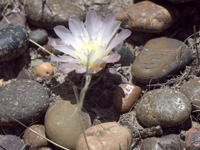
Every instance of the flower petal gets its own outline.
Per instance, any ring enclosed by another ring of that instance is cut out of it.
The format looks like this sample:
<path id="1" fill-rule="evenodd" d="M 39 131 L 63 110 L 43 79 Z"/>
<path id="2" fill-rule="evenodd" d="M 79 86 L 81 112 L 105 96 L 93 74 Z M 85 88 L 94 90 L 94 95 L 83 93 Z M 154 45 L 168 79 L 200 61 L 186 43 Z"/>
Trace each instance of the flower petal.
<path id="1" fill-rule="evenodd" d="M 76 68 L 77 64 L 65 63 L 64 63 L 60 65 L 61 71 L 65 72 L 63 73 L 68 73 L 72 71 Z"/>
<path id="2" fill-rule="evenodd" d="M 88 73 L 95 74 L 103 69 L 101 68 L 103 67 L 96 67 L 98 68 L 90 69 L 89 68 Z"/>
<path id="3" fill-rule="evenodd" d="M 72 18 L 70 18 L 69 23 L 69 27 L 73 35 L 79 36 L 82 37 L 88 37 L 88 35 L 87 31 L 84 26 L 83 22 L 80 22 L 80 19 L 78 22 L 76 19 Z"/>
<path id="4" fill-rule="evenodd" d="M 80 65 L 75 68 L 75 69 L 77 73 L 85 73 L 86 71 L 86 66 L 85 66 Z"/>
<path id="5" fill-rule="evenodd" d="M 74 60 L 75 59 L 69 56 L 58 56 L 60 57 L 55 56 L 51 56 L 51 61 L 65 62 L 70 62 Z"/>
<path id="6" fill-rule="evenodd" d="M 57 34 L 59 38 L 66 40 L 67 40 L 65 36 L 67 34 L 71 34 L 71 32 L 65 27 L 61 25 L 59 25 L 55 27 L 54 30 L 56 34 Z"/>
<path id="7" fill-rule="evenodd" d="M 54 46 L 59 45 L 68 45 L 68 42 L 64 41 L 60 39 L 50 39 L 48 42 L 48 44 L 54 47 Z"/>
<path id="8" fill-rule="evenodd" d="M 90 10 L 87 14 L 86 16 L 86 20 L 85 25 L 86 23 L 86 29 L 90 37 L 92 37 L 97 36 L 95 35 L 100 28 L 101 17 L 99 16 L 97 16 L 96 12 L 94 10 Z"/>
<path id="9" fill-rule="evenodd" d="M 58 45 L 54 46 L 54 48 L 62 52 L 71 56 L 75 58 L 82 58 L 82 57 L 81 53 L 78 52 L 72 49 L 68 49 L 68 47 L 61 45 Z"/>
<path id="10" fill-rule="evenodd" d="M 108 63 L 113 63 L 119 61 L 121 57 L 122 56 L 116 53 L 109 55 L 106 61 Z"/>
<path id="11" fill-rule="evenodd" d="M 108 55 L 111 50 L 121 42 L 131 35 L 131 31 L 126 29 L 123 30 L 113 38 L 106 50 L 104 54 L 104 55 Z"/>

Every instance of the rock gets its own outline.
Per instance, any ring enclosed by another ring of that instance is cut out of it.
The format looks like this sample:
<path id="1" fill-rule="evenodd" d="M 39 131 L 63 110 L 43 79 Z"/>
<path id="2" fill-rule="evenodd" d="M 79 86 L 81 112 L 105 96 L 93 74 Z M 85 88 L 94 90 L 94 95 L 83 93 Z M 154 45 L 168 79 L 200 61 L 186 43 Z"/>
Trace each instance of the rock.
<path id="1" fill-rule="evenodd" d="M 192 150 L 199 150 L 200 148 L 200 128 L 193 128 L 189 129 L 186 135 L 185 140 L 185 144 L 187 149 Z"/>
<path id="2" fill-rule="evenodd" d="M 24 140 L 24 144 L 25 142 L 29 148 L 29 150 L 34 150 L 44 147 L 48 146 L 48 141 L 39 136 L 31 131 L 32 130 L 26 129 L 24 133 L 23 140 Z M 30 127 L 29 128 L 35 131 L 41 135 L 45 137 L 46 137 L 45 130 L 44 126 L 39 124 L 34 124 L 36 125 L 33 125 Z"/>
<path id="3" fill-rule="evenodd" d="M 20 72 L 17 77 L 17 79 L 21 79 L 34 80 L 34 79 L 32 75 L 29 71 L 30 70 L 24 69 L 21 71 Z"/>
<path id="4" fill-rule="evenodd" d="M 46 113 L 45 118 L 45 128 L 47 137 L 51 140 L 62 146 L 63 146 L 69 149 L 74 149 L 79 136 L 82 132 L 79 115 L 79 112 L 77 106 L 78 105 L 71 101 L 57 101 L 50 106 Z M 83 123 L 83 128 L 86 129 L 90 127 L 91 126 L 91 122 L 90 118 L 85 109 L 82 109 L 81 115 Z"/>
<path id="5" fill-rule="evenodd" d="M 37 30 L 33 30 L 30 34 L 30 39 L 39 44 L 42 45 L 46 44 L 48 40 L 48 34 L 46 30 L 44 29 L 35 29 Z M 35 45 L 33 43 L 30 45 Z"/>
<path id="6" fill-rule="evenodd" d="M 161 38 L 157 38 L 150 40 L 145 44 L 143 48 L 137 56 L 132 65 L 132 70 L 133 78 L 138 81 L 143 83 L 147 83 L 151 82 L 152 83 L 157 82 L 163 79 L 167 76 L 178 71 L 184 67 L 187 63 L 191 61 L 192 57 L 191 52 L 187 46 L 182 42 L 178 40 L 170 38 L 162 37 Z"/>
<path id="7" fill-rule="evenodd" d="M 89 146 L 91 150 L 105 150 L 103 149 L 112 150 L 118 150 L 121 146 L 121 150 L 128 150 L 131 144 L 131 135 L 130 131 L 126 128 L 115 122 L 106 122 L 108 123 L 103 123 L 91 127 L 86 130 L 85 131 L 86 138 Z M 87 147 L 82 133 L 77 141 L 76 150 L 87 150 Z M 127 148 L 127 144 L 128 142 L 128 146 Z"/>
<path id="8" fill-rule="evenodd" d="M 29 42 L 29 37 L 27 32 L 26 29 L 21 26 L 17 26 L 12 24 L 0 24 L 0 63 L 2 62 L 14 60 L 16 58 L 26 50 L 28 46 Z"/>
<path id="9" fill-rule="evenodd" d="M 8 113 L 13 117 L 24 124 L 27 125 L 40 119 L 40 118 L 46 111 L 48 107 L 49 103 L 49 97 L 46 89 L 40 84 L 34 81 L 28 80 L 15 80 L 17 81 L 13 81 L 9 84 L 7 84 L 0 89 L 0 97 L 1 109 Z M 1 111 L 0 110 L 0 115 L 1 125 L 4 126 L 19 126 L 19 124 Z"/>
<path id="10" fill-rule="evenodd" d="M 135 85 L 130 84 L 126 83 L 128 84 L 120 84 L 116 90 L 115 91 L 114 102 L 114 106 L 117 110 L 118 111 L 123 113 L 129 111 L 130 109 L 137 100 L 141 91 L 141 88 Z"/>
<path id="11" fill-rule="evenodd" d="M 185 94 L 192 104 L 194 109 L 197 110 L 199 110 L 200 108 L 200 78 L 194 78 L 196 79 L 192 79 L 185 83 L 183 85 L 180 90 L 180 93 L 181 91 L 184 95 Z"/>
<path id="12" fill-rule="evenodd" d="M 117 64 L 121 64 L 123 66 L 130 66 L 130 64 L 132 64 L 135 58 L 135 56 L 128 47 L 124 46 L 118 46 L 114 48 L 114 52 L 115 50 L 119 55 L 120 53 L 121 57 L 119 61 L 115 63 Z"/>
<path id="13" fill-rule="evenodd" d="M 184 146 L 181 142 L 181 140 L 179 136 L 174 134 L 170 134 L 170 135 L 163 136 L 160 138 L 153 137 L 149 138 L 147 138 L 143 141 L 142 142 L 140 149 L 141 150 L 164 150 L 162 149 L 168 150 L 166 149 L 173 150 L 181 150 L 185 147 Z"/>
<path id="14" fill-rule="evenodd" d="M 122 22 L 121 26 L 124 28 L 129 29 L 133 31 L 137 31 L 154 33 L 158 33 L 163 31 L 168 28 L 173 24 L 174 20 L 173 18 L 175 14 L 170 10 L 168 10 L 165 8 L 152 2 L 148 1 L 143 1 L 132 5 L 119 13 L 117 17 L 117 20 L 122 21 Z"/>
<path id="15" fill-rule="evenodd" d="M 39 53 L 44 57 L 49 55 L 49 53 L 48 52 L 50 52 L 51 54 L 52 52 L 52 46 L 47 44 L 48 45 L 43 45 L 43 49 L 44 48 L 48 51 L 47 53 L 46 51 L 41 48 L 39 48 Z"/>
<path id="16" fill-rule="evenodd" d="M 6 19 L 10 22 L 9 23 L 21 26 L 25 27 L 26 19 L 25 15 L 21 13 L 17 12 L 19 13 L 12 13 L 7 16 L 6 15 Z M 1 23 L 8 23 L 5 19 L 4 17 L 0 22 Z"/>
<path id="17" fill-rule="evenodd" d="M 102 17 L 105 18 L 105 16 L 112 14 L 113 14 L 113 13 L 111 9 L 107 9 L 103 7 L 102 6 L 99 10 L 95 10 L 95 11 L 97 14 L 97 15 Z M 103 2 L 102 0 L 101 2 Z"/>
<path id="18" fill-rule="evenodd" d="M 35 75 L 34 73 L 35 77 L 40 77 L 44 76 L 49 77 L 47 76 L 52 76 L 54 72 L 53 66 L 49 63 L 44 63 L 40 65 L 39 65 L 35 71 Z"/>
<path id="19" fill-rule="evenodd" d="M 153 90 L 146 93 L 140 100 L 137 104 L 136 107 L 136 116 L 137 118 L 144 126 L 149 127 L 155 126 L 159 125 L 164 128 L 171 127 L 182 124 L 184 122 L 188 119 L 191 113 L 191 105 L 187 97 L 183 94 L 181 92 L 175 91 L 171 89 L 156 89 L 158 90 Z"/>
<path id="20" fill-rule="evenodd" d="M 21 150 L 23 146 L 23 144 L 21 140 L 21 139 L 16 136 L 12 135 L 5 135 L 1 137 L 0 140 L 0 150 Z"/>
<path id="21" fill-rule="evenodd" d="M 25 9 L 25 14 L 26 12 L 28 22 L 36 26 L 47 29 L 52 29 L 56 26 L 58 25 L 62 25 L 67 26 L 69 18 L 74 16 L 78 16 L 81 20 L 83 20 L 85 16 L 85 12 L 79 7 L 73 3 L 70 3 L 66 1 L 60 0 L 46 0 L 46 2 L 43 6 L 43 1 L 39 0 L 26 0 Z M 41 7 L 44 6 L 44 9 Z"/>

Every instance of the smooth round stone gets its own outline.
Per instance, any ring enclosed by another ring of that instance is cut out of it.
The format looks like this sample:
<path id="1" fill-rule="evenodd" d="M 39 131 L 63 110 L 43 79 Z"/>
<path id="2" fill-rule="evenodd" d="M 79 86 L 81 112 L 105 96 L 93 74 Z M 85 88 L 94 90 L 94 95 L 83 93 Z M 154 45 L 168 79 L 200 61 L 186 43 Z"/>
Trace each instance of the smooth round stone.
<path id="1" fill-rule="evenodd" d="M 187 46 L 182 42 L 178 40 L 170 38 L 162 37 L 161 38 L 157 38 L 150 40 L 145 44 L 143 48 L 137 56 L 132 65 L 132 69 L 133 79 L 143 83 L 147 83 L 152 82 L 150 83 L 157 82 L 163 79 L 167 76 L 172 74 L 178 71 L 182 68 L 185 67 L 186 64 L 191 61 L 192 57 L 191 52 Z"/>
<path id="2" fill-rule="evenodd" d="M 40 118 L 46 111 L 49 105 L 49 96 L 46 89 L 40 84 L 34 81 L 30 80 L 17 80 L 12 82 L 0 88 L 0 99 L 1 109 L 8 113 L 13 117 L 22 123 L 26 125 L 27 125 L 36 121 L 40 119 Z M 1 111 L 0 110 L 0 115 L 1 125 L 6 126 L 18 126 L 21 125 L 9 117 Z"/>
<path id="3" fill-rule="evenodd" d="M 46 44 L 48 40 L 48 34 L 46 30 L 44 29 L 35 29 L 37 30 L 33 30 L 30 34 L 30 39 L 39 44 L 42 45 Z M 30 44 L 33 45 L 33 44 L 34 43 Z"/>
<path id="4" fill-rule="evenodd" d="M 187 148 L 187 149 L 192 150 L 199 150 L 200 148 L 200 128 L 192 128 L 188 130 L 185 138 L 185 144 Z"/>
<path id="5" fill-rule="evenodd" d="M 29 148 L 29 150 L 34 150 L 44 147 L 48 146 L 48 141 L 38 135 L 34 133 L 30 130 L 28 129 L 31 129 L 35 131 L 41 135 L 45 137 L 46 137 L 45 130 L 44 126 L 39 124 L 34 124 L 36 125 L 32 125 L 32 126 L 25 130 L 23 138 L 24 142 L 25 143 L 26 143 Z"/>
<path id="6" fill-rule="evenodd" d="M 165 150 L 163 149 L 168 150 L 182 150 L 184 147 L 183 143 L 181 143 L 181 140 L 179 136 L 174 134 L 170 134 L 170 135 L 163 136 L 160 138 L 153 137 L 149 138 L 147 138 L 143 141 L 142 142 L 140 149 L 141 150 Z"/>
<path id="7" fill-rule="evenodd" d="M 28 22 L 29 22 L 34 25 L 40 27 L 47 29 L 52 29 L 56 26 L 58 25 L 62 25 L 67 26 L 69 18 L 72 17 L 76 16 L 83 20 L 85 16 L 85 12 L 78 6 L 73 3 L 68 2 L 63 0 L 46 0 L 46 2 L 44 5 L 44 10 L 43 7 L 43 1 L 39 0 L 26 0 L 25 7 L 25 13 L 27 16 Z"/>
<path id="8" fill-rule="evenodd" d="M 47 137 L 58 144 L 69 149 L 74 149 L 76 145 L 78 138 L 82 132 L 81 124 L 80 123 L 79 112 L 77 106 L 78 105 L 71 101 L 57 101 L 50 106 L 46 113 L 45 118 L 45 128 Z M 81 117 L 83 122 L 83 128 L 86 129 L 90 127 L 91 126 L 91 122 L 90 117 L 84 108 L 83 108 L 81 113 Z"/>
<path id="9" fill-rule="evenodd" d="M 33 76 L 32 75 L 29 70 L 25 69 L 21 70 L 23 71 L 20 71 L 17 77 L 17 79 L 21 79 L 34 80 Z"/>
<path id="10" fill-rule="evenodd" d="M 121 64 L 123 66 L 130 66 L 133 62 L 135 58 L 135 56 L 128 47 L 124 46 L 118 46 L 114 48 L 114 52 L 115 50 L 119 55 L 120 53 L 121 57 L 119 61 L 115 63 L 117 64 Z"/>
<path id="11" fill-rule="evenodd" d="M 124 113 L 122 112 L 126 112 L 130 110 L 133 105 L 137 100 L 140 94 L 141 90 L 141 88 L 135 85 L 130 84 L 126 83 L 128 84 L 120 84 L 115 91 L 114 102 L 114 106 L 117 110 L 118 111 Z"/>
<path id="12" fill-rule="evenodd" d="M 29 43 L 29 36 L 26 30 L 26 29 L 21 26 L 19 26 L 11 24 L 0 24 L 0 63 L 2 62 L 9 61 L 13 60 L 23 53 L 27 48 Z"/>
<path id="13" fill-rule="evenodd" d="M 132 5 L 119 13 L 117 17 L 117 20 L 122 21 L 122 27 L 134 31 L 147 32 L 154 33 L 158 33 L 163 31 L 171 26 L 174 21 L 173 17 L 172 12 L 161 6 L 149 1 L 143 1 Z"/>
<path id="14" fill-rule="evenodd" d="M 131 143 L 131 135 L 130 131 L 126 128 L 115 122 L 109 122 L 105 123 L 102 123 L 98 125 L 94 126 L 91 127 L 86 130 L 85 131 L 86 138 L 89 146 L 91 150 L 118 150 L 121 146 L 121 150 L 126 150 L 130 147 Z M 86 150 L 87 148 L 83 135 L 82 133 L 77 141 L 76 150 Z"/>
<path id="15" fill-rule="evenodd" d="M 43 63 L 39 65 L 35 71 L 34 76 L 36 77 L 40 77 L 44 76 L 49 77 L 47 76 L 52 76 L 54 72 L 53 66 L 49 63 Z"/>
<path id="16" fill-rule="evenodd" d="M 149 127 L 155 126 L 159 125 L 164 128 L 168 127 L 172 127 L 184 123 L 189 117 L 191 113 L 191 105 L 187 97 L 183 94 L 181 92 L 175 91 L 171 89 L 156 89 L 158 90 L 153 90 L 146 93 L 140 100 L 137 104 L 136 107 L 136 114 L 137 118 L 144 126 Z"/>
<path id="17" fill-rule="evenodd" d="M 12 24 L 23 26 L 25 27 L 26 19 L 25 15 L 19 12 L 17 13 L 12 13 L 7 16 L 6 17 L 7 20 Z M 1 23 L 8 23 L 5 19 L 4 17 L 0 22 Z"/>
<path id="18" fill-rule="evenodd" d="M 180 92 L 181 92 L 186 95 L 191 102 L 193 106 L 193 107 L 195 110 L 199 110 L 200 108 L 200 78 L 194 78 L 196 79 L 192 79 L 185 83 L 183 85 L 180 90 Z"/>
<path id="19" fill-rule="evenodd" d="M 21 150 L 23 146 L 23 144 L 21 140 L 21 139 L 16 136 L 12 135 L 5 135 L 1 137 L 0 140 L 0 150 Z"/>

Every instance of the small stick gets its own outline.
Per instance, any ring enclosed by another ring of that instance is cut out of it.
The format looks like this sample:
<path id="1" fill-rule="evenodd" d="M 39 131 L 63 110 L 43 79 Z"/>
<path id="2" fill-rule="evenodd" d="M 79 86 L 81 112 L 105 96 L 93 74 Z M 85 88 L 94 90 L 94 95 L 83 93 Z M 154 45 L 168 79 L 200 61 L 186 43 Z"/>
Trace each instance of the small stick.
<path id="1" fill-rule="evenodd" d="M 36 45 L 47 52 L 49 54 L 53 56 L 56 56 L 52 53 L 51 53 L 43 47 L 37 43 L 30 39 L 29 40 L 29 41 Z"/>

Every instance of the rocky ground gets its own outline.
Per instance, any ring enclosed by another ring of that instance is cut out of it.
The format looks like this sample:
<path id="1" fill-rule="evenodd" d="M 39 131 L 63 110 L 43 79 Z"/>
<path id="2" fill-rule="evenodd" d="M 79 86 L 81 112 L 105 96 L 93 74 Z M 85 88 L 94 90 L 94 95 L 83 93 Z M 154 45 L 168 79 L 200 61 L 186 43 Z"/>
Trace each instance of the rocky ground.
<path id="1" fill-rule="evenodd" d="M 138 150 L 153 149 L 157 150 L 170 149 L 199 149 L 198 144 L 191 144 L 199 141 L 199 125 L 198 120 L 200 80 L 199 57 L 200 41 L 199 31 L 200 17 L 200 3 L 196 0 L 160 0 L 145 1 L 139 0 L 135 1 L 127 0 L 75 0 L 66 2 L 61 0 L 20 0 L 12 0 L 8 1 L 1 1 L 0 5 L 1 17 L 1 23 L 11 23 L 6 25 L 0 25 L 0 93 L 1 109 L 32 129 L 55 142 L 67 148 L 82 150 L 86 146 L 82 134 L 77 144 L 77 139 L 82 132 L 73 86 L 75 85 L 79 94 L 86 80 L 83 75 L 73 72 L 66 74 L 59 69 L 59 63 L 50 61 L 50 55 L 28 40 L 30 39 L 43 46 L 55 55 L 60 55 L 60 52 L 47 45 L 48 39 L 57 38 L 52 28 L 59 24 L 67 26 L 69 17 L 76 15 L 84 20 L 87 12 L 92 9 L 102 16 L 112 13 L 116 14 L 116 19 L 122 22 L 121 29 L 128 29 L 132 31 L 131 36 L 113 50 L 121 55 L 120 61 L 114 64 L 107 64 L 105 69 L 99 76 L 93 76 L 88 90 L 85 96 L 82 113 L 83 125 L 87 133 L 89 145 L 93 146 L 95 150 L 100 149 L 129 149 Z M 32 133 L 17 122 L 1 111 L 0 115 L 1 121 L 1 131 L 0 146 L 6 149 L 24 149 L 57 150 L 57 147 Z M 194 25 L 196 29 L 196 39 L 194 35 Z M 25 28 L 19 28 L 14 25 L 19 25 Z"/>

